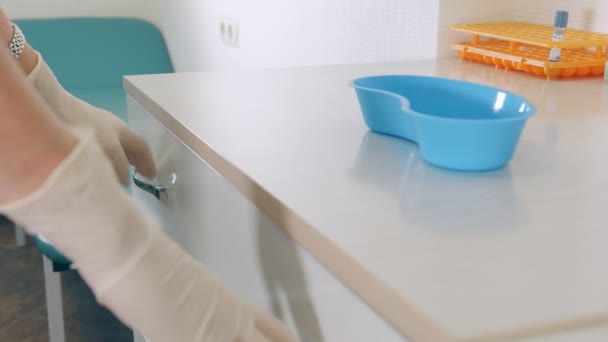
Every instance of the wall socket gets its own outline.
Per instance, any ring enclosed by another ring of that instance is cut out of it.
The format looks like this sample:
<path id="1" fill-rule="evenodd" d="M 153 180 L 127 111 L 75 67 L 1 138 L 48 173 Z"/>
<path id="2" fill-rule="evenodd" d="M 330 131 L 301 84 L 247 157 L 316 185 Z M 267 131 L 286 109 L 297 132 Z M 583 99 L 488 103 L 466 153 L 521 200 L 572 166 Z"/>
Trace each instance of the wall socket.
<path id="1" fill-rule="evenodd" d="M 235 47 L 235 48 L 239 46 L 239 24 L 236 19 L 228 18 L 223 18 L 220 22 L 219 28 L 220 32 L 220 37 L 223 43 L 231 47 Z"/>

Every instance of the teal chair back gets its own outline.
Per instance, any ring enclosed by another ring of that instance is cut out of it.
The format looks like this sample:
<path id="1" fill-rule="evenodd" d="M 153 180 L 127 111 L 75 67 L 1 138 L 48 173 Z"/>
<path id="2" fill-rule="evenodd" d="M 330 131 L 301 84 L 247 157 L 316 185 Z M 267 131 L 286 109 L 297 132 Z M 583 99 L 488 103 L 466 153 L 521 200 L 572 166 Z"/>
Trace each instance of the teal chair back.
<path id="1" fill-rule="evenodd" d="M 155 26 L 142 20 L 121 18 L 63 18 L 61 19 L 37 19 L 16 21 L 33 47 L 41 52 L 63 86 L 68 90 L 94 88 L 122 88 L 122 79 L 124 75 L 170 73 L 174 71 L 163 36 Z"/>

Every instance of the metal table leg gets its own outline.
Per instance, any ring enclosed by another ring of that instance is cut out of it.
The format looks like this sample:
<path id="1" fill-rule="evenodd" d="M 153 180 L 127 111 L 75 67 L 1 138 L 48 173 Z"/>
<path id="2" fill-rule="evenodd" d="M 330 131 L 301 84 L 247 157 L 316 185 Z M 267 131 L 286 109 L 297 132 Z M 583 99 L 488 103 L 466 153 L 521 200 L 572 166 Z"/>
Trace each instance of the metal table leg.
<path id="1" fill-rule="evenodd" d="M 147 340 L 142 336 L 138 333 L 137 332 L 133 332 L 133 341 L 136 342 L 147 342 Z"/>
<path id="2" fill-rule="evenodd" d="M 22 226 L 18 225 L 16 225 L 14 226 L 15 232 L 15 239 L 17 247 L 24 247 L 26 244 L 26 235 L 25 231 Z"/>

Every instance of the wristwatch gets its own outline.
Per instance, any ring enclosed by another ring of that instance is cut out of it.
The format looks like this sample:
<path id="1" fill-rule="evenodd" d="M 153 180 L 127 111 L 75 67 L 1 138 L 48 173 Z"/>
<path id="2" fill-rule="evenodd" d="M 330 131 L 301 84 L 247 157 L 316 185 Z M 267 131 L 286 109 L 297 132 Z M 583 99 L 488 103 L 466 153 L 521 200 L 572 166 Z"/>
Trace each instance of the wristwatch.
<path id="1" fill-rule="evenodd" d="M 11 54 L 15 59 L 19 58 L 24 50 L 26 42 L 25 38 L 22 32 L 16 24 L 12 24 L 14 31 L 12 40 L 10 41 L 8 49 Z"/>

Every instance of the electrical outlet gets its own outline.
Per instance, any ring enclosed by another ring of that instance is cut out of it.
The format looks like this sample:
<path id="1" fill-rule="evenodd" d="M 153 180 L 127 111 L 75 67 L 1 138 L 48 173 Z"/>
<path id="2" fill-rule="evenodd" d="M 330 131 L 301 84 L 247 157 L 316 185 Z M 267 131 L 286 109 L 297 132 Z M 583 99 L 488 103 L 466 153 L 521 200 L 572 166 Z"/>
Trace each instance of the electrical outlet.
<path id="1" fill-rule="evenodd" d="M 219 30 L 220 28 L 220 37 L 223 43 L 231 47 L 237 48 L 239 45 L 239 24 L 237 20 L 229 18 L 225 18 L 221 20 Z"/>

